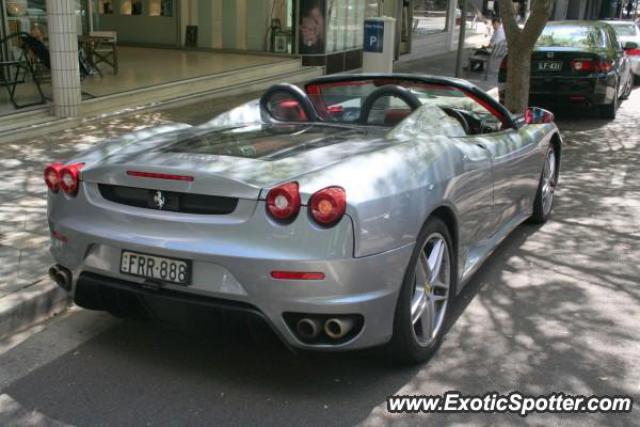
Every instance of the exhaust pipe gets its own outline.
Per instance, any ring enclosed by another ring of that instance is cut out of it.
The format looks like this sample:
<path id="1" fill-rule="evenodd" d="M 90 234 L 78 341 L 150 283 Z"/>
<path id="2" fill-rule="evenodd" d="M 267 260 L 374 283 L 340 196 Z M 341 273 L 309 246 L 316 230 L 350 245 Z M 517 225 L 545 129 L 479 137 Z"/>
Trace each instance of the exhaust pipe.
<path id="1" fill-rule="evenodd" d="M 315 319 L 309 318 L 302 318 L 297 322 L 296 327 L 297 332 L 299 336 L 306 340 L 312 340 L 318 336 L 321 330 L 321 326 L 319 321 Z"/>
<path id="2" fill-rule="evenodd" d="M 353 319 L 349 318 L 330 318 L 325 322 L 324 327 L 324 331 L 327 336 L 332 339 L 337 340 L 342 338 L 348 334 L 352 329 L 354 325 Z"/>
<path id="3" fill-rule="evenodd" d="M 48 272 L 50 277 L 58 286 L 67 291 L 70 291 L 72 283 L 72 275 L 70 271 L 64 267 L 56 264 L 51 267 Z"/>

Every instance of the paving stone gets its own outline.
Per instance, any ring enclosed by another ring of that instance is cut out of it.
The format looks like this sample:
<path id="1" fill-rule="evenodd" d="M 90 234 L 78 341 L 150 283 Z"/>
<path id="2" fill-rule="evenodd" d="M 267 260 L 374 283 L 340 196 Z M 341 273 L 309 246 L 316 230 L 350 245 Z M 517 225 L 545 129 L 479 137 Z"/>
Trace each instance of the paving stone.
<path id="1" fill-rule="evenodd" d="M 9 286 L 17 286 L 13 284 L 16 280 L 19 269 L 20 251 L 15 248 L 4 246 L 0 246 L 0 297 L 10 292 L 13 292 L 14 288 L 9 289 Z"/>

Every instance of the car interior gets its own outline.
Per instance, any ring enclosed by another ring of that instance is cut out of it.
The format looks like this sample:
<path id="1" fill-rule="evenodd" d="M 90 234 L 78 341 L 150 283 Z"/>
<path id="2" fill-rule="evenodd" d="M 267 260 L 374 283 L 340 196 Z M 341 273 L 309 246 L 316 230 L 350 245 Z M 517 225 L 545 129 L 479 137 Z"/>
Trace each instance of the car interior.
<path id="1" fill-rule="evenodd" d="M 439 107 L 448 116 L 458 122 L 466 135 L 475 135 L 495 132 L 502 129 L 502 122 L 495 112 L 458 88 L 441 84 L 422 83 L 408 80 L 364 79 L 311 84 L 307 86 L 305 91 L 293 85 L 283 84 L 272 87 L 261 98 L 261 107 L 270 119 L 280 122 L 324 122 L 383 127 L 395 127 L 418 109 L 426 105 Z"/>

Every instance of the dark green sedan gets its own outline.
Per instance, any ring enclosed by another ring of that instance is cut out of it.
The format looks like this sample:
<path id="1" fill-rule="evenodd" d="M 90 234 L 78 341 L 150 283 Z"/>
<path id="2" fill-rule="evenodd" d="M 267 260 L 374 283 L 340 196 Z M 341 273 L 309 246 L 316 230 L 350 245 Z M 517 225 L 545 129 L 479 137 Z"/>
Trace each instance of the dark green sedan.
<path id="1" fill-rule="evenodd" d="M 590 109 L 595 107 L 603 118 L 615 118 L 620 99 L 628 97 L 632 89 L 633 81 L 629 62 L 613 28 L 609 24 L 595 21 L 556 21 L 548 23 L 538 40 L 532 56 L 529 105 L 556 107 L 567 107 L 582 106 Z M 499 82 L 503 84 L 506 80 L 506 58 L 499 74 Z"/>

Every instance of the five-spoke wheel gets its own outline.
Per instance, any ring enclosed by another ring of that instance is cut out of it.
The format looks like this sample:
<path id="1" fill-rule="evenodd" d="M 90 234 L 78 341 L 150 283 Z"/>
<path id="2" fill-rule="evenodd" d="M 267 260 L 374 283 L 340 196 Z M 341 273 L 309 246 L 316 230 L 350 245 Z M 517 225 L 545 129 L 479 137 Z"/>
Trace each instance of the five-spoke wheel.
<path id="1" fill-rule="evenodd" d="M 534 201 L 534 206 L 533 213 L 531 217 L 532 221 L 540 223 L 545 222 L 551 214 L 558 177 L 557 157 L 556 152 L 553 147 L 549 147 L 546 155 L 538 189 Z"/>
<path id="2" fill-rule="evenodd" d="M 417 239 L 414 251 L 408 265 L 400 292 L 394 320 L 394 334 L 389 345 L 393 357 L 400 362 L 409 363 L 418 363 L 426 360 L 437 348 L 444 333 L 452 298 L 454 298 L 457 278 L 455 257 L 449 229 L 440 217 L 434 216 L 425 223 Z"/>
<path id="3" fill-rule="evenodd" d="M 411 305 L 411 321 L 415 339 L 421 346 L 427 346 L 433 341 L 442 327 L 449 299 L 450 277 L 450 257 L 447 243 L 444 237 L 437 232 L 428 237 L 419 255 L 415 270 L 415 280 Z"/>

